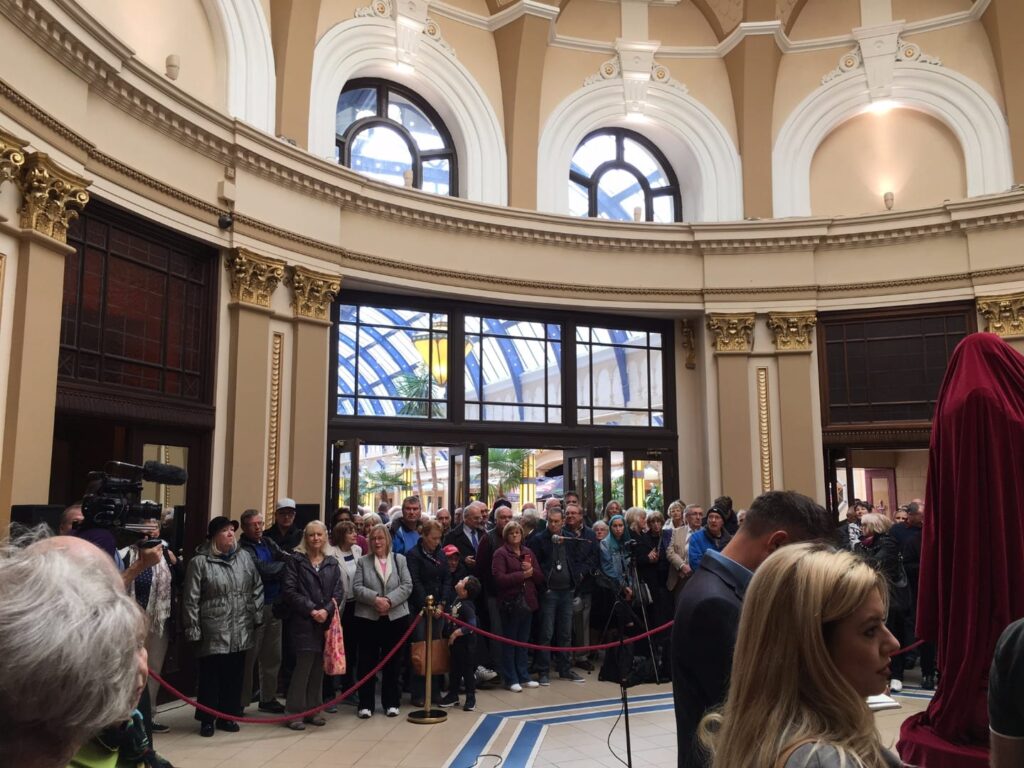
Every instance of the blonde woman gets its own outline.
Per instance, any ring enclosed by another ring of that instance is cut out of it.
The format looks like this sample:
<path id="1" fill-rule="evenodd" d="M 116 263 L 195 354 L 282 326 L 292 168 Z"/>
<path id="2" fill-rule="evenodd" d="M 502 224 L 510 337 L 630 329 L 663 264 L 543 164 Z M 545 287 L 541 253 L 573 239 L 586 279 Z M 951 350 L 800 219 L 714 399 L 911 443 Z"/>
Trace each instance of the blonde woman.
<path id="1" fill-rule="evenodd" d="M 359 666 L 358 674 L 362 679 L 397 644 L 409 623 L 409 599 L 413 591 L 412 579 L 404 555 L 392 553 L 390 533 L 387 526 L 377 523 L 367 534 L 370 552 L 357 561 L 353 582 L 353 591 L 356 601 L 355 614 L 357 625 Z M 381 691 L 381 702 L 388 717 L 398 717 L 401 692 L 399 684 L 399 672 L 404 654 L 398 651 L 383 668 Z M 359 689 L 358 718 L 365 719 L 371 717 L 374 711 L 376 688 L 375 677 L 371 679 Z"/>
<path id="2" fill-rule="evenodd" d="M 888 590 L 883 576 L 857 557 L 822 544 L 797 544 L 780 548 L 761 565 L 751 582 L 743 605 L 728 694 L 722 711 L 705 715 L 700 727 L 700 742 L 712 752 L 712 768 L 896 768 L 903 763 L 882 747 L 866 697 L 884 692 L 888 683 L 890 658 L 900 645 L 885 626 Z"/>

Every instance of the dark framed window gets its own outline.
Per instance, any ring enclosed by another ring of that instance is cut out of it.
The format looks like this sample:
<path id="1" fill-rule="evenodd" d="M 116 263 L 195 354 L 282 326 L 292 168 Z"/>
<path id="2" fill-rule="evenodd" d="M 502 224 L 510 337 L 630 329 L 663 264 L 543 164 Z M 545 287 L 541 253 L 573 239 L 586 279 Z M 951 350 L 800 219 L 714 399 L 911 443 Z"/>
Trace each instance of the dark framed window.
<path id="1" fill-rule="evenodd" d="M 640 220 L 661 223 L 682 222 L 681 192 L 675 173 L 662 152 L 648 139 L 633 131 L 621 128 L 605 128 L 590 133 L 581 141 L 572 158 L 568 189 L 570 214 L 622 221 Z"/>
<path id="2" fill-rule="evenodd" d="M 107 389 L 111 387 L 197 403 L 212 403 L 212 360 L 217 251 L 94 199 L 68 230 L 68 243 L 76 250 L 66 257 L 58 374 L 61 380 Z"/>
<path id="3" fill-rule="evenodd" d="M 411 173 L 413 187 L 436 194 L 458 196 L 458 171 L 456 150 L 451 135 L 437 112 L 424 100 L 412 91 L 394 82 L 373 78 L 349 80 L 339 97 L 336 118 L 336 159 L 342 164 L 373 179 L 397 186 L 406 186 L 406 174 Z"/>
<path id="4" fill-rule="evenodd" d="M 819 315 L 819 349 L 824 350 L 821 361 L 823 420 L 826 425 L 870 424 L 877 422 L 927 422 L 931 420 L 939 390 L 950 357 L 957 344 L 968 334 L 976 331 L 976 319 L 972 304 L 955 304 L 897 310 L 827 313 Z"/>
<path id="5" fill-rule="evenodd" d="M 462 442 L 473 434 L 541 434 L 547 440 L 578 441 L 580 434 L 635 436 L 640 447 L 665 439 L 670 446 L 675 424 L 673 368 L 672 325 L 670 321 L 623 317 L 423 299 L 348 291 L 334 307 L 333 346 L 335 352 L 330 423 L 339 429 L 371 430 L 380 435 L 399 430 L 405 442 L 418 432 L 440 442 Z"/>

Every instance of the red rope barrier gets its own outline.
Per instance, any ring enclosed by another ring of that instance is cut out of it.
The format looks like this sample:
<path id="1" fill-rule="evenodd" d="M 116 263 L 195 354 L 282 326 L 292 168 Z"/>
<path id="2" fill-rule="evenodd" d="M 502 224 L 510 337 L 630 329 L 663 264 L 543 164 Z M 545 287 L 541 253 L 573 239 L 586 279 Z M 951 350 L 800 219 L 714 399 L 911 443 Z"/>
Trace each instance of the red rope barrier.
<path id="1" fill-rule="evenodd" d="M 266 725 L 286 723 L 312 716 L 341 702 L 360 688 L 381 670 L 399 650 L 403 648 L 406 642 L 423 617 L 421 613 L 417 614 L 395 647 L 388 652 L 377 666 L 347 690 L 317 707 L 300 713 L 290 713 L 281 716 L 266 718 L 239 717 L 214 710 L 183 694 L 150 669 L 148 674 L 173 696 L 198 710 L 223 720 L 229 720 L 240 723 Z"/>
<path id="2" fill-rule="evenodd" d="M 577 653 L 610 649 L 620 645 L 620 641 L 615 641 L 602 644 L 574 647 L 560 647 L 536 644 L 515 640 L 491 633 L 468 624 L 447 613 L 442 612 L 442 616 L 459 626 L 470 630 L 482 636 L 515 646 L 542 651 Z M 621 643 L 626 644 L 634 643 L 670 628 L 674 622 L 670 621 L 642 634 L 626 638 Z"/>
<path id="3" fill-rule="evenodd" d="M 915 649 L 927 641 L 923 640 L 918 640 L 918 641 L 906 647 L 900 649 L 896 652 L 891 655 L 893 656 L 901 655 Z"/>

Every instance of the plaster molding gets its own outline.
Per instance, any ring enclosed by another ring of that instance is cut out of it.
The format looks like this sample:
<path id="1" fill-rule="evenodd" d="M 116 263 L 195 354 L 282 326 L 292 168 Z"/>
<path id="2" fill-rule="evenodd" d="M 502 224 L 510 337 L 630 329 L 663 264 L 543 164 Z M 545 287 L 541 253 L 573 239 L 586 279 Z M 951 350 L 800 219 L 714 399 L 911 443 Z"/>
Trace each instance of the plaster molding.
<path id="1" fill-rule="evenodd" d="M 749 354 L 752 350 L 755 313 L 712 313 L 707 316 L 707 329 L 713 334 L 713 347 L 716 354 L 731 353 Z"/>
<path id="2" fill-rule="evenodd" d="M 977 312 L 986 319 L 986 331 L 997 335 L 1005 339 L 1024 338 L 1024 293 L 1008 295 L 982 296 L 977 298 Z"/>
<path id="3" fill-rule="evenodd" d="M 696 345 L 695 334 L 692 321 L 688 318 L 685 318 L 680 321 L 681 337 L 681 344 L 686 354 L 684 365 L 686 369 L 692 370 L 696 368 Z"/>
<path id="4" fill-rule="evenodd" d="M 228 113 L 269 134 L 274 135 L 276 120 L 276 74 L 274 54 L 269 25 L 260 0 L 200 0 L 212 25 L 219 31 L 226 46 L 228 85 Z"/>
<path id="5" fill-rule="evenodd" d="M 757 367 L 756 374 L 759 468 L 761 492 L 766 493 L 773 489 L 773 477 L 769 394 L 768 367 Z"/>
<path id="6" fill-rule="evenodd" d="M 71 221 L 79 216 L 90 198 L 86 189 L 92 182 L 63 169 L 45 153 L 34 152 L 27 155 L 16 180 L 23 197 L 22 204 L 19 210 L 21 228 L 41 233 L 62 243 L 67 243 L 67 230 Z"/>
<path id="7" fill-rule="evenodd" d="M 768 312 L 767 325 L 772 334 L 775 347 L 778 352 L 812 352 L 814 340 L 814 332 L 817 322 L 816 312 L 812 310 L 804 312 Z"/>
<path id="8" fill-rule="evenodd" d="M 276 510 L 276 500 L 278 496 L 280 457 L 281 392 L 284 334 L 280 332 L 273 332 L 270 351 L 270 380 L 267 422 L 267 455 L 265 501 L 265 511 Z"/>
<path id="9" fill-rule="evenodd" d="M 296 319 L 306 319 L 330 323 L 330 307 L 340 291 L 342 280 L 342 276 L 322 273 L 299 266 L 290 267 L 285 279 L 293 290 L 292 305 Z"/>
<path id="10" fill-rule="evenodd" d="M 727 221 L 743 219 L 741 159 L 729 133 L 713 113 L 684 90 L 659 82 L 651 82 L 647 85 L 641 110 L 646 119 L 643 131 L 666 152 L 676 174 L 682 180 L 693 179 L 693 185 L 684 190 L 684 219 L 688 221 Z M 608 80 L 581 88 L 562 101 L 550 115 L 541 133 L 538 151 L 538 210 L 568 215 L 568 197 L 565 191 L 572 156 L 580 142 L 590 131 L 609 126 L 636 127 L 626 120 L 625 106 L 627 93 L 622 80 Z"/>
<path id="11" fill-rule="evenodd" d="M 887 96 L 899 107 L 914 109 L 927 113 L 944 123 L 958 139 L 965 158 L 968 197 L 1005 192 L 1010 188 L 1013 178 L 1008 126 L 1000 107 L 984 88 L 956 71 L 914 61 L 894 62 L 891 91 Z M 828 134 L 845 121 L 861 114 L 869 107 L 873 97 L 865 72 L 859 69 L 844 74 L 824 84 L 809 95 L 795 108 L 779 131 L 773 151 L 773 183 L 774 217 L 811 216 L 810 173 L 813 156 Z"/>
<path id="12" fill-rule="evenodd" d="M 403 83 L 422 95 L 438 111 L 453 136 L 459 156 L 460 187 L 468 199 L 499 205 L 507 203 L 507 157 L 502 126 L 485 93 L 471 74 L 452 54 L 451 50 L 428 35 L 421 35 L 415 55 L 414 70 L 410 73 L 400 72 L 394 65 L 399 59 L 399 45 L 395 22 L 375 17 L 351 19 L 334 26 L 321 37 L 314 51 L 309 138 L 310 152 L 320 157 L 334 159 L 336 108 L 338 96 L 347 81 L 359 76 L 378 76 Z"/>
<path id="13" fill-rule="evenodd" d="M 260 255 L 242 248 L 237 248 L 229 253 L 225 261 L 225 266 L 230 276 L 230 295 L 234 303 L 264 309 L 269 311 L 271 296 L 284 276 L 286 263 L 280 260 Z"/>

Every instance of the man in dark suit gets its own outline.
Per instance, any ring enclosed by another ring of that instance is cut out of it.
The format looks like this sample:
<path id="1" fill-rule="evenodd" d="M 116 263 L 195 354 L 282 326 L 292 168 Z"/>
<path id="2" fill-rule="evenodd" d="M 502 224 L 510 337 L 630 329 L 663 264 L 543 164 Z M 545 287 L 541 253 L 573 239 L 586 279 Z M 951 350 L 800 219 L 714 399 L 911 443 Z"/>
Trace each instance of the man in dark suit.
<path id="1" fill-rule="evenodd" d="M 679 768 L 696 768 L 708 765 L 707 756 L 697 743 L 696 730 L 706 710 L 720 705 L 725 699 L 744 594 L 756 568 L 776 549 L 787 544 L 829 537 L 833 524 L 827 512 L 810 498 L 791 491 L 772 491 L 755 499 L 737 533 L 720 553 L 708 551 L 697 570 L 683 588 L 677 606 L 672 634 L 672 676 L 678 747 Z"/>

